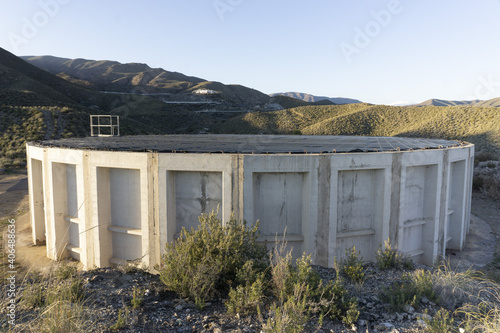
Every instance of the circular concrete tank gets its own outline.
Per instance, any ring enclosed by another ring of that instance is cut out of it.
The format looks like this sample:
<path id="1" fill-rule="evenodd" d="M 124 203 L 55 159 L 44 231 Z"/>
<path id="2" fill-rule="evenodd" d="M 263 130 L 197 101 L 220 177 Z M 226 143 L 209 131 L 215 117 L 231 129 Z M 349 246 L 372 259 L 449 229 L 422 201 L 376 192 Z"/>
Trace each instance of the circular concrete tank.
<path id="1" fill-rule="evenodd" d="M 391 137 L 207 135 L 167 135 L 161 136 L 97 137 L 53 140 L 27 144 L 27 154 L 33 239 L 35 243 L 46 242 L 48 256 L 53 259 L 71 256 L 81 261 L 85 267 L 101 267 L 138 260 L 151 267 L 159 263 L 165 244 L 174 239 L 182 227 L 196 227 L 199 215 L 217 209 L 223 222 L 234 212 L 237 218 L 251 223 L 260 219 L 260 239 L 272 247 L 276 234 L 282 235 L 286 227 L 286 238 L 295 258 L 305 251 L 312 254 L 313 263 L 332 267 L 335 257 L 342 258 L 346 249 L 356 246 L 366 261 L 372 261 L 376 250 L 386 239 L 416 261 L 431 264 L 448 249 L 462 250 L 469 227 L 471 187 L 474 149 L 472 144 L 454 141 Z"/>

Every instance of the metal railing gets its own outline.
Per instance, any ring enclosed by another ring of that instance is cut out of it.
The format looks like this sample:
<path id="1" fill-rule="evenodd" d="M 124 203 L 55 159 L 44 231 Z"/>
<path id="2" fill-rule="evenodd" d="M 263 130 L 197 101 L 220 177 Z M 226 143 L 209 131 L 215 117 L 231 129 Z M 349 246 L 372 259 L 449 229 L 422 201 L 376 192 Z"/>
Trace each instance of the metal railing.
<path id="1" fill-rule="evenodd" d="M 91 136 L 120 136 L 119 123 L 119 116 L 107 115 L 90 115 L 90 124 Z"/>

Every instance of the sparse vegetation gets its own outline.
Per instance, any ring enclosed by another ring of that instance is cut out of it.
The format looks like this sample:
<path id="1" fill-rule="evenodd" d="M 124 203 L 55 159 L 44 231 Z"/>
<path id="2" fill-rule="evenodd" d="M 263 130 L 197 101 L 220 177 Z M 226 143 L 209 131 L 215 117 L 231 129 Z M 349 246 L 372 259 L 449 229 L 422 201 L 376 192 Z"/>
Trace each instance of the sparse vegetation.
<path id="1" fill-rule="evenodd" d="M 127 326 L 126 321 L 126 319 L 128 314 L 128 310 L 126 307 L 124 311 L 123 312 L 120 308 L 118 315 L 116 323 L 110 327 L 110 330 L 113 331 L 118 331 L 122 330 Z"/>
<path id="2" fill-rule="evenodd" d="M 418 307 L 422 298 L 424 297 L 435 302 L 436 298 L 433 286 L 432 273 L 421 270 L 417 270 L 411 273 L 405 273 L 400 281 L 393 282 L 389 287 L 382 290 L 380 294 L 380 298 L 389 305 L 389 310 L 395 312 L 403 312 L 406 306 Z"/>
<path id="3" fill-rule="evenodd" d="M 271 284 L 275 301 L 271 303 L 270 315 L 264 328 L 266 332 L 301 332 L 311 315 L 319 317 L 320 324 L 324 317 L 342 321 L 347 325 L 353 324 L 360 317 L 356 299 L 348 296 L 341 277 L 338 274 L 336 279 L 325 284 L 320 279 L 318 275 L 311 267 L 311 257 L 304 254 L 301 258 L 297 259 L 295 267 L 292 266 L 292 260 L 291 251 L 286 252 L 286 241 L 276 242 L 277 246 L 273 250 L 270 258 L 271 266 Z"/>
<path id="4" fill-rule="evenodd" d="M 132 307 L 133 309 L 137 309 L 140 308 L 144 300 L 143 296 L 143 292 L 141 288 L 134 286 L 133 291 L 133 296 L 131 302 Z"/>
<path id="5" fill-rule="evenodd" d="M 432 319 L 423 319 L 427 325 L 426 331 L 432 333 L 441 333 L 445 332 L 450 333 L 456 332 L 458 331 L 454 324 L 454 320 L 452 316 L 448 310 L 441 308 L 434 316 Z"/>
<path id="6" fill-rule="evenodd" d="M 74 265 L 70 265 L 65 261 L 61 263 L 61 264 L 56 270 L 55 275 L 57 279 L 61 280 L 65 280 L 71 277 L 75 277 L 77 272 L 77 268 Z"/>
<path id="7" fill-rule="evenodd" d="M 342 258 L 339 264 L 336 264 L 337 268 L 343 276 L 347 277 L 350 281 L 358 283 L 362 282 L 365 276 L 363 265 L 363 259 L 359 251 L 356 251 L 356 247 L 354 247 L 345 250 L 345 258 Z"/>
<path id="8" fill-rule="evenodd" d="M 397 248 L 392 246 L 389 239 L 386 241 L 384 241 L 384 246 L 380 245 L 380 246 L 375 255 L 376 259 L 376 264 L 379 269 L 413 269 L 413 262 L 398 251 Z"/>
<path id="9" fill-rule="evenodd" d="M 30 272 L 25 275 L 19 294 L 21 295 L 17 307 L 17 315 L 22 318 L 12 331 L 15 332 L 86 332 L 94 326 L 92 320 L 93 310 L 86 303 L 83 288 L 83 280 L 77 276 L 72 274 L 61 274 L 62 271 L 66 272 L 71 271 L 66 268 L 54 271 L 47 277 L 42 278 L 37 272 Z"/>

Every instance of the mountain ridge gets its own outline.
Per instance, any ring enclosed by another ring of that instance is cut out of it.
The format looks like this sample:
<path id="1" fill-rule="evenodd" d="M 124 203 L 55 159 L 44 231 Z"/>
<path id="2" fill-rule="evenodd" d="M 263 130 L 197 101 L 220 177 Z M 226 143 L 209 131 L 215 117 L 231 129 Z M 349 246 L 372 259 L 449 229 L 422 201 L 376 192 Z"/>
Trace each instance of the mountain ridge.
<path id="1" fill-rule="evenodd" d="M 108 60 L 91 60 L 80 58 L 73 59 L 50 56 L 22 56 L 20 58 L 52 74 L 57 75 L 73 83 L 82 85 L 95 90 L 144 94 L 160 93 L 179 94 L 191 94 L 200 89 L 208 89 L 218 91 L 219 97 L 228 102 L 239 105 L 249 105 L 254 106 L 267 103 L 271 100 L 269 96 L 257 90 L 235 84 L 225 84 L 166 70 L 161 68 L 153 68 L 143 63 L 124 63 Z"/>
<path id="2" fill-rule="evenodd" d="M 429 99 L 423 102 L 416 104 L 410 106 L 466 106 L 489 107 L 500 107 L 500 97 L 495 98 L 488 100 L 478 100 L 480 99 L 472 100 L 457 101 L 453 100 L 433 99 Z"/>
<path id="3" fill-rule="evenodd" d="M 269 95 L 272 97 L 279 95 L 281 95 L 294 98 L 302 101 L 315 103 L 324 100 L 328 100 L 336 104 L 349 104 L 364 103 L 357 99 L 348 98 L 340 97 L 334 97 L 318 96 L 306 93 L 294 92 L 282 92 L 280 93 L 274 93 Z"/>

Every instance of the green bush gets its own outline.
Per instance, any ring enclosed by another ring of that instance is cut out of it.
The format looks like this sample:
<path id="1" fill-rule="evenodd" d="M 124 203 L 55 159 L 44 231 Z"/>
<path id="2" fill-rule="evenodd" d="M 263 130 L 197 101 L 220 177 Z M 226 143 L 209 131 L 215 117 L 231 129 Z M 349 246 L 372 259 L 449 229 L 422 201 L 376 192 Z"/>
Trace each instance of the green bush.
<path id="1" fill-rule="evenodd" d="M 126 319 L 128 315 L 128 309 L 125 308 L 125 310 L 123 313 L 121 309 L 120 308 L 118 315 L 116 323 L 114 325 L 110 326 L 110 330 L 113 331 L 120 331 L 124 329 L 127 326 Z"/>
<path id="2" fill-rule="evenodd" d="M 236 281 L 238 285 L 234 288 L 230 289 L 228 302 L 226 302 L 226 306 L 229 313 L 244 313 L 259 312 L 260 308 L 263 304 L 265 293 L 265 273 L 257 271 L 253 266 L 253 261 L 249 259 L 237 273 Z"/>
<path id="3" fill-rule="evenodd" d="M 396 312 L 403 312 L 406 305 L 416 306 L 417 304 L 416 290 L 415 285 L 412 280 L 410 276 L 406 275 L 400 281 L 396 281 L 392 283 L 388 288 L 384 288 L 380 295 L 381 300 L 389 305 L 391 311 Z"/>
<path id="4" fill-rule="evenodd" d="M 133 296 L 131 302 L 132 308 L 134 309 L 138 309 L 142 304 L 144 299 L 142 295 L 143 295 L 143 292 L 141 288 L 138 288 L 134 286 L 133 291 Z"/>
<path id="5" fill-rule="evenodd" d="M 251 313 L 258 312 L 263 304 L 265 286 L 264 288 L 264 282 L 261 278 L 251 284 L 239 285 L 235 288 L 231 288 L 229 294 L 229 300 L 225 304 L 227 308 L 228 313 Z"/>
<path id="6" fill-rule="evenodd" d="M 407 304 L 417 308 L 422 298 L 425 297 L 432 301 L 436 301 L 436 298 L 432 278 L 432 273 L 421 270 L 417 270 L 413 272 L 404 274 L 401 280 L 393 282 L 388 288 L 385 288 L 381 291 L 380 296 L 381 300 L 388 304 L 390 308 L 393 312 L 402 312 Z"/>
<path id="7" fill-rule="evenodd" d="M 26 285 L 24 290 L 22 294 L 21 301 L 25 307 L 29 308 L 33 308 L 42 307 L 44 304 L 45 298 L 45 294 L 44 289 L 41 283 L 35 282 L 36 283 Z"/>
<path id="8" fill-rule="evenodd" d="M 169 290 L 174 291 L 185 297 L 193 299 L 199 308 L 203 308 L 206 301 L 212 298 L 219 292 L 229 292 L 231 282 L 236 281 L 237 274 L 247 261 L 252 260 L 254 268 L 260 273 L 267 268 L 267 252 L 265 247 L 256 243 L 258 222 L 249 229 L 245 224 L 240 224 L 232 217 L 224 227 L 214 211 L 209 216 L 204 214 L 199 218 L 200 224 L 197 230 L 192 229 L 189 231 L 183 228 L 180 237 L 174 242 L 167 245 L 160 269 L 160 278 Z"/>
<path id="9" fill-rule="evenodd" d="M 341 277 L 338 275 L 336 279 L 325 284 L 320 279 L 318 273 L 311 268 L 311 256 L 303 254 L 301 258 L 297 259 L 295 267 L 291 265 L 292 260 L 291 251 L 285 252 L 287 242 L 281 242 L 271 254 L 271 278 L 272 290 L 276 300 L 271 307 L 271 315 L 266 324 L 267 331 L 274 332 L 291 332 L 302 331 L 303 323 L 307 321 L 311 315 L 316 315 L 321 319 L 325 316 L 335 320 L 342 320 L 346 325 L 350 325 L 358 319 L 359 313 L 356 299 L 349 297 Z"/>
<path id="10" fill-rule="evenodd" d="M 454 325 L 454 320 L 449 311 L 445 309 L 441 308 L 434 316 L 431 320 L 425 319 L 424 320 L 427 325 L 426 331 L 432 333 L 441 333 L 445 332 L 450 333 L 458 331 Z"/>
<path id="11" fill-rule="evenodd" d="M 409 269 L 413 269 L 413 262 L 398 251 L 397 248 L 393 248 L 390 243 L 389 239 L 384 242 L 384 247 L 380 246 L 376 253 L 376 264 L 378 268 L 383 270 L 392 268 L 397 269 L 403 269 L 401 268 Z"/>
<path id="12" fill-rule="evenodd" d="M 310 317 L 311 310 L 308 301 L 308 294 L 311 290 L 305 284 L 295 284 L 293 288 L 293 293 L 288 296 L 286 301 L 282 304 L 272 303 L 270 310 L 270 315 L 264 327 L 264 332 L 283 333 L 297 333 L 303 331 Z"/>
<path id="13" fill-rule="evenodd" d="M 55 273 L 56 278 L 60 280 L 65 280 L 76 275 L 77 271 L 77 270 L 76 266 L 68 265 L 67 262 L 63 262 L 57 269 Z"/>
<path id="14" fill-rule="evenodd" d="M 345 258 L 341 260 L 340 265 L 336 264 L 337 268 L 343 276 L 347 277 L 350 281 L 355 282 L 362 282 L 365 275 L 363 265 L 363 259 L 359 251 L 356 251 L 355 247 L 349 248 L 351 249 L 346 249 L 345 254 Z"/>

